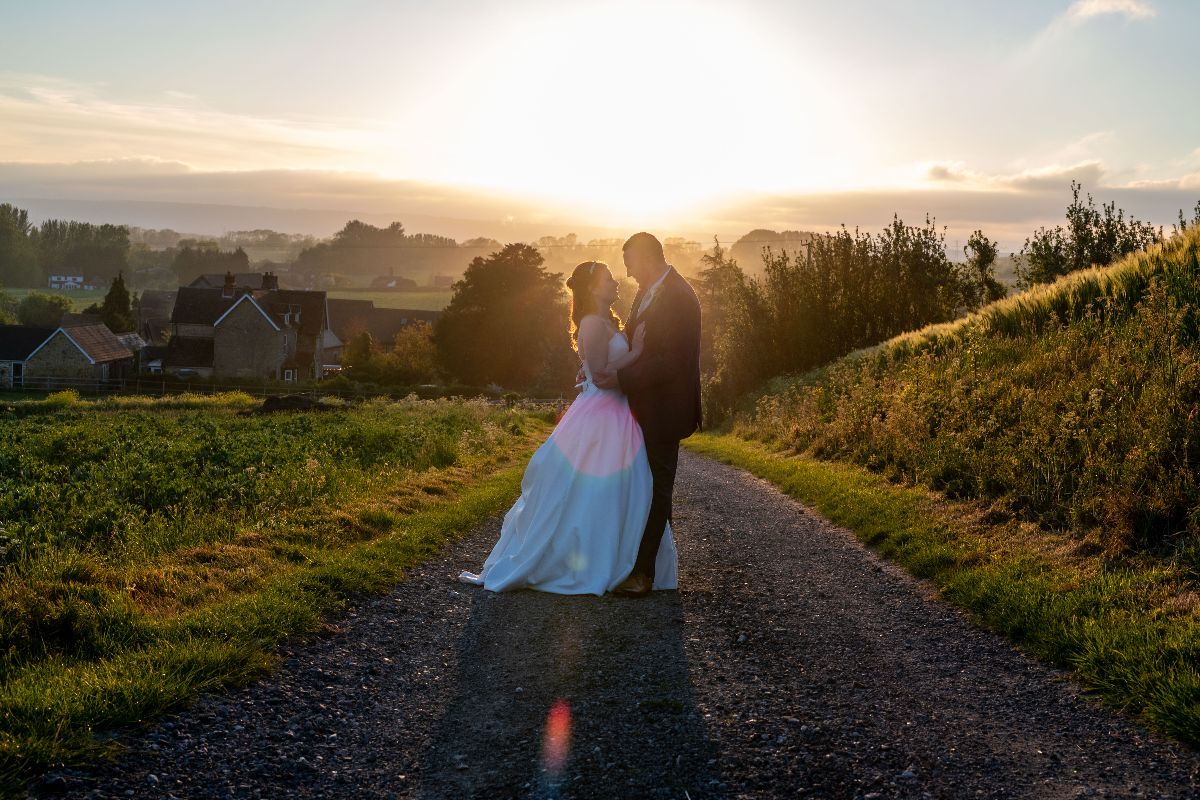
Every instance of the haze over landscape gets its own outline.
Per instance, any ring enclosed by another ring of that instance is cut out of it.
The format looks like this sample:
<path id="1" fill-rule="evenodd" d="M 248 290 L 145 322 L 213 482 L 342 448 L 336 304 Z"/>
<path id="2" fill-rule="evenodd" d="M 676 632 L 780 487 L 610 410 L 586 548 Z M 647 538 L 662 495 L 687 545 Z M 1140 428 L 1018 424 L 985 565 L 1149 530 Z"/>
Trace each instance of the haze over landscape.
<path id="1" fill-rule="evenodd" d="M 1017 249 L 1036 226 L 1060 220 L 1072 179 L 1143 220 L 1166 225 L 1200 197 L 1200 108 L 1188 101 L 1193 33 L 1200 25 L 1200 7 L 1188 2 L 1088 0 L 994 4 L 722 2 L 617 3 L 459 0 L 446 3 L 211 3 L 198 6 L 48 2 L 9 10 L 0 37 L 0 198 L 29 210 L 34 221 L 53 217 L 210 233 L 259 227 L 328 237 L 351 218 L 459 238 L 486 236 L 509 242 L 543 235 L 618 236 L 641 227 L 709 242 L 714 234 L 732 240 L 754 228 L 826 230 L 841 224 L 880 227 L 896 213 L 913 222 L 929 213 L 950 227 L 950 243 L 981 227 L 1006 251 Z"/>

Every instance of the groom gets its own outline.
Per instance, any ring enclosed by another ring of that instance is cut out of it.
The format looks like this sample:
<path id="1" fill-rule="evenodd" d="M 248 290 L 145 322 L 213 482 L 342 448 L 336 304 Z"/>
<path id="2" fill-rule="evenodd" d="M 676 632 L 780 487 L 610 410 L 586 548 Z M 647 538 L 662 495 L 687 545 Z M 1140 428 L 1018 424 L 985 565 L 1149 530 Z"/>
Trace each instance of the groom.
<path id="1" fill-rule="evenodd" d="M 699 300 L 687 281 L 666 261 L 661 243 L 652 235 L 642 231 L 631 236 L 623 245 L 623 258 L 628 274 L 639 286 L 625 330 L 628 337 L 645 323 L 644 353 L 636 362 L 615 372 L 601 370 L 592 379 L 601 388 L 622 390 L 628 396 L 630 407 L 641 428 L 653 481 L 652 503 L 633 572 L 613 591 L 619 596 L 642 597 L 651 591 L 657 554 L 671 510 L 680 441 L 701 427 L 700 366 L 701 318 Z"/>

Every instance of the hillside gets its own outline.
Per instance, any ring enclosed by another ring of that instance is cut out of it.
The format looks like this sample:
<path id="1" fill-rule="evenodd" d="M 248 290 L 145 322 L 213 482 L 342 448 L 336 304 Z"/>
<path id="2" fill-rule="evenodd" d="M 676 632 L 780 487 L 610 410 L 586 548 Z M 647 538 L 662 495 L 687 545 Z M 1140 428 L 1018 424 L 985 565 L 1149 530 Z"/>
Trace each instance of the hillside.
<path id="1" fill-rule="evenodd" d="M 1086 270 L 993 304 L 962 320 L 906 334 L 807 374 L 776 379 L 734 423 L 735 432 L 746 438 L 769 440 L 823 459 L 852 461 L 903 481 L 929 486 L 951 496 L 992 501 L 1024 519 L 1094 537 L 1109 553 L 1132 549 L 1175 554 L 1200 569 L 1200 480 L 1194 466 L 1200 459 L 1200 359 L 1196 349 L 1200 300 L 1200 231 L 1195 229 L 1104 269 Z"/>

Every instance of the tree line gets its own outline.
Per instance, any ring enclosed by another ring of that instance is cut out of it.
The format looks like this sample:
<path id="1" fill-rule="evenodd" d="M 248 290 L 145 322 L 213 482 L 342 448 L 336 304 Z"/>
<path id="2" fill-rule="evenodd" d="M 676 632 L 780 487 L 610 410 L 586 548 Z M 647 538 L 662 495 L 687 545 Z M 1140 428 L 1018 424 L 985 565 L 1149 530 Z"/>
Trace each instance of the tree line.
<path id="1" fill-rule="evenodd" d="M 994 276 L 999 247 L 980 229 L 968 236 L 962 260 L 952 261 L 946 249 L 945 232 L 931 218 L 912 226 L 897 217 L 879 233 L 843 228 L 822 234 L 758 231 L 760 267 L 750 274 L 719 242 L 698 258 L 698 273 L 691 279 L 703 307 L 702 364 L 706 418 L 718 422 L 747 394 L 775 375 L 812 370 L 854 351 L 931 324 L 951 321 L 1004 297 L 1009 289 Z M 396 378 L 425 383 L 441 377 L 476 386 L 493 385 L 543 396 L 570 392 L 578 362 L 568 340 L 562 272 L 551 271 L 545 252 L 560 253 L 553 266 L 564 265 L 561 253 L 569 254 L 569 266 L 587 259 L 600 245 L 582 245 L 573 238 L 510 245 L 471 262 L 436 328 L 410 333 L 389 352 L 363 338 L 347 353 L 352 374 L 384 382 Z M 1111 261 L 1160 240 L 1163 234 L 1110 205 L 1096 209 L 1091 197 L 1081 201 L 1079 186 L 1073 183 L 1066 226 L 1035 231 L 1016 258 L 1023 286 L 1049 281 L 1075 269 Z M 620 276 L 620 246 L 616 242 L 606 260 Z M 1181 215 L 1175 231 L 1200 223 L 1200 202 L 1193 222 Z M 626 310 L 635 286 L 622 286 L 622 311 Z M 753 238 L 753 232 L 739 241 L 743 254 Z"/>

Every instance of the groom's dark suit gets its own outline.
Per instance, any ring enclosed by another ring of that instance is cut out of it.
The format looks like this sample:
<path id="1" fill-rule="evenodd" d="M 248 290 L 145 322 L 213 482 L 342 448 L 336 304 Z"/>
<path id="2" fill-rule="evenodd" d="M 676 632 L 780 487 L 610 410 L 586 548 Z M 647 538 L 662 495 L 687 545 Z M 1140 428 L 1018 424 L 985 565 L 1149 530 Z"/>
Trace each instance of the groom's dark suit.
<path id="1" fill-rule="evenodd" d="M 699 301 L 688 282 L 671 267 L 647 307 L 638 313 L 649 287 L 642 287 L 635 297 L 625 333 L 630 338 L 641 323 L 646 325 L 644 348 L 641 358 L 618 372 L 620 387 L 628 397 L 630 407 L 642 430 L 653 479 L 653 497 L 634 572 L 652 578 L 657 554 L 670 515 L 680 441 L 701 427 L 700 364 L 701 317 Z"/>

